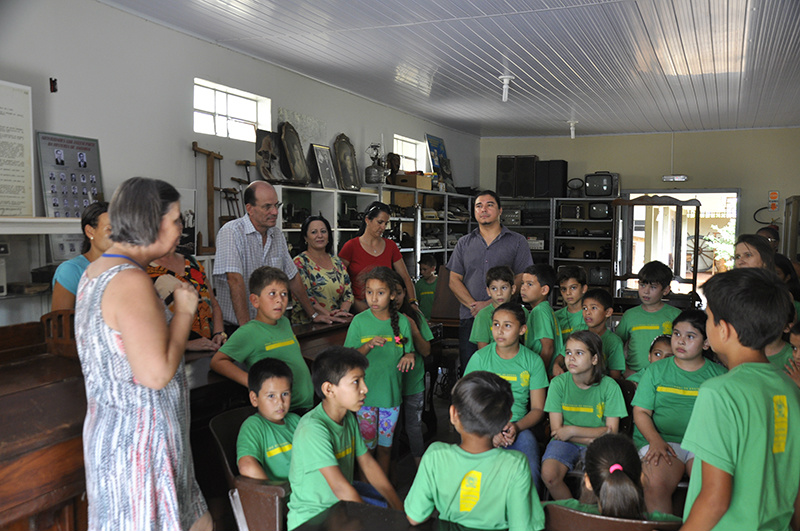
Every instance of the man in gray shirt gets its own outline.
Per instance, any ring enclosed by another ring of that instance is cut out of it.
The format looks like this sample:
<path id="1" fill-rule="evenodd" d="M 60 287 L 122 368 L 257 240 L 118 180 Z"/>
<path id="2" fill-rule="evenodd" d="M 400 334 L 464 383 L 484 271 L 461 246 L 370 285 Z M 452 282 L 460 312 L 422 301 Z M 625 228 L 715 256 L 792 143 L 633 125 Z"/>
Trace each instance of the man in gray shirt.
<path id="1" fill-rule="evenodd" d="M 477 345 L 468 342 L 475 315 L 491 302 L 486 290 L 486 273 L 492 267 L 504 265 L 510 267 L 515 275 L 515 282 L 518 287 L 521 283 L 522 271 L 533 263 L 529 247 L 525 237 L 500 225 L 500 217 L 502 210 L 500 198 L 494 191 L 488 190 L 477 193 L 474 203 L 474 213 L 479 228 L 460 238 L 447 264 L 450 275 L 449 287 L 461 304 L 459 339 L 461 370 L 462 374 L 471 356 L 477 349 Z"/>

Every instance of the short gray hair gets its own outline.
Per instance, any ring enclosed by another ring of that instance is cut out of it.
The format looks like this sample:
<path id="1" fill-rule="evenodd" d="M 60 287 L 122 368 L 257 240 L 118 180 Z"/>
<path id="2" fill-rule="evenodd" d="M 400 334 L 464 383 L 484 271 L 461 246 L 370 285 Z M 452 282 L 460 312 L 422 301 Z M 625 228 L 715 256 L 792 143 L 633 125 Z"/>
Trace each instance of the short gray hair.
<path id="1" fill-rule="evenodd" d="M 180 193 L 170 184 L 161 180 L 138 177 L 134 177 L 123 182 L 116 190 L 110 203 L 108 211 L 112 229 L 111 240 L 115 242 L 144 246 L 154 243 L 157 239 L 163 217 L 167 212 L 172 204 L 180 200 Z"/>

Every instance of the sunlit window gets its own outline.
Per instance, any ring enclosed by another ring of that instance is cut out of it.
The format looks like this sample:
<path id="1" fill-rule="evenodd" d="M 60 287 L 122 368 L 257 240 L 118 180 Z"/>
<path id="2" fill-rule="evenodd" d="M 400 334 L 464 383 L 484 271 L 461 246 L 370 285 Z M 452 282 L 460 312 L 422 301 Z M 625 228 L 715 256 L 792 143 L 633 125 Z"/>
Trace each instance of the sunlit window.
<path id="1" fill-rule="evenodd" d="M 195 77 L 194 84 L 194 111 L 193 126 L 194 132 L 241 140 L 255 143 L 257 128 L 269 130 L 271 123 L 271 103 L 270 99 L 204 80 Z"/>
<path id="2" fill-rule="evenodd" d="M 406 172 L 425 171 L 426 159 L 425 143 L 395 134 L 393 144 L 393 152 L 401 156 L 401 170 Z"/>

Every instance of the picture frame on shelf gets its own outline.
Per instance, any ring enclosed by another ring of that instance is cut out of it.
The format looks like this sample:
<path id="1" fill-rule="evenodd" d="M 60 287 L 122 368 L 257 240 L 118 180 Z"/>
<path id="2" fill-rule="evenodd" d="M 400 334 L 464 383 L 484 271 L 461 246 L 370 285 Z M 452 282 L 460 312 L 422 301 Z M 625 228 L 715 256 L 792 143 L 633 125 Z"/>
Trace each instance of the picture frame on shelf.
<path id="1" fill-rule="evenodd" d="M 337 136 L 333 145 L 335 157 L 335 166 L 340 190 L 352 190 L 357 191 L 361 188 L 354 147 L 346 135 L 343 133 Z"/>
<path id="2" fill-rule="evenodd" d="M 311 180 L 306 161 L 299 136 L 294 127 L 288 122 L 283 122 L 279 127 L 283 149 L 284 160 L 286 167 L 281 169 L 289 169 L 283 173 L 289 176 L 288 182 L 300 186 L 307 186 Z"/>
<path id="3" fill-rule="evenodd" d="M 281 139 L 279 133 L 258 129 L 256 131 L 256 164 L 261 178 L 266 181 L 271 183 L 278 184 L 284 183 L 286 179 L 281 169 Z"/>
<path id="4" fill-rule="evenodd" d="M 311 148 L 314 158 L 314 162 L 312 168 L 318 179 L 319 184 L 325 189 L 337 189 L 337 184 L 333 161 L 331 157 L 330 148 L 326 146 L 312 143 Z"/>

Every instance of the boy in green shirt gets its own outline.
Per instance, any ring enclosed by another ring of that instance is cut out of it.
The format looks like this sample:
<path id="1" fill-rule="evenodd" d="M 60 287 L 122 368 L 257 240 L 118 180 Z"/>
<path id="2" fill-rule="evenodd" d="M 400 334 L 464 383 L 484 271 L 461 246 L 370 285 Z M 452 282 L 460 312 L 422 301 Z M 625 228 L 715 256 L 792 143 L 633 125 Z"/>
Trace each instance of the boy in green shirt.
<path id="1" fill-rule="evenodd" d="M 424 254 L 419 261 L 420 269 L 420 278 L 415 284 L 415 289 L 416 297 L 420 310 L 427 320 L 431 320 L 431 314 L 438 278 L 436 275 L 436 268 L 437 264 L 434 256 L 430 254 Z M 408 301 L 412 303 L 415 301 Z"/>
<path id="2" fill-rule="evenodd" d="M 258 479 L 278 481 L 287 481 L 292 451 L 292 439 L 300 418 L 297 414 L 289 412 L 291 402 L 292 372 L 286 363 L 274 358 L 267 358 L 255 363 L 250 369 L 248 377 L 250 403 L 259 410 L 243 422 L 237 441 L 237 464 L 241 475 Z"/>
<path id="3" fill-rule="evenodd" d="M 511 417 L 513 398 L 509 383 L 496 375 L 482 370 L 464 376 L 452 389 L 452 404 L 449 411 L 451 422 L 462 439 L 458 446 L 435 441 L 431 444 L 422 459 L 419 470 L 405 501 L 405 511 L 411 526 L 427 520 L 436 509 L 439 513 L 439 519 L 472 528 L 488 530 L 505 529 L 512 531 L 540 530 L 544 528 L 544 514 L 525 458 L 519 452 L 507 452 L 493 446 L 492 437 L 501 431 Z"/>
<path id="4" fill-rule="evenodd" d="M 516 286 L 514 282 L 514 274 L 509 266 L 495 266 L 488 270 L 486 276 L 487 293 L 491 299 L 491 303 L 478 312 L 475 316 L 469 340 L 477 345 L 478 349 L 482 349 L 493 341 L 492 334 L 492 315 L 495 309 L 504 303 L 509 302 L 516 291 Z"/>
<path id="5" fill-rule="evenodd" d="M 370 485 L 383 497 L 391 508 L 401 510 L 402 505 L 394 489 L 376 461 L 368 451 L 361 436 L 355 414 L 362 406 L 368 390 L 364 382 L 364 374 L 368 364 L 367 358 L 353 349 L 338 346 L 328 348 L 316 357 L 313 367 L 314 390 L 323 401 L 301 419 L 295 432 L 293 454 L 289 472 L 289 479 L 292 495 L 288 505 L 287 527 L 290 531 L 314 517 L 340 500 L 363 502 L 369 485 L 352 482 L 356 461 Z"/>
<path id="6" fill-rule="evenodd" d="M 663 334 L 670 334 L 672 329 L 672 321 L 681 313 L 679 309 L 664 303 L 662 299 L 669 294 L 673 273 L 669 267 L 658 261 L 653 261 L 644 265 L 638 274 L 639 280 L 638 294 L 642 304 L 626 311 L 615 331 L 623 343 L 627 345 L 625 378 L 648 365 L 649 348 L 654 338 Z"/>
<path id="7" fill-rule="evenodd" d="M 587 328 L 583 318 L 582 307 L 582 300 L 588 288 L 587 279 L 587 274 L 584 268 L 580 266 L 563 266 L 558 269 L 557 279 L 562 299 L 566 305 L 555 312 L 562 334 L 562 342 L 566 342 L 569 335 L 574 331 L 583 330 Z"/>
<path id="8" fill-rule="evenodd" d="M 536 353 L 540 355 L 549 374 L 552 374 L 552 364 L 557 353 L 563 353 L 564 349 L 560 327 L 550 304 L 547 299 L 556 283 L 556 274 L 552 266 L 545 264 L 535 264 L 525 269 L 522 276 L 522 282 L 520 293 L 522 301 L 531 305 L 531 310 L 528 315 L 525 345 Z"/>
<path id="9" fill-rule="evenodd" d="M 716 274 L 703 285 L 707 303 L 707 336 L 712 349 L 729 369 L 729 373 L 707 380 L 701 385 L 681 446 L 695 454 L 684 513 L 684 530 L 783 530 L 800 528 L 800 391 L 783 371 L 769 362 L 764 352 L 765 346 L 781 334 L 792 299 L 789 293 L 774 272 L 759 268 L 744 268 Z"/>
<path id="10" fill-rule="evenodd" d="M 243 364 L 249 369 L 255 362 L 268 357 L 283 360 L 293 372 L 292 401 L 292 411 L 306 411 L 313 406 L 313 388 L 310 373 L 288 319 L 284 316 L 289 300 L 289 279 L 283 271 L 272 267 L 264 266 L 255 270 L 249 279 L 250 301 L 257 311 L 256 318 L 237 329 L 228 340 L 212 358 L 210 365 L 212 369 L 246 387 L 248 383 L 248 374 L 237 366 L 236 362 Z"/>

